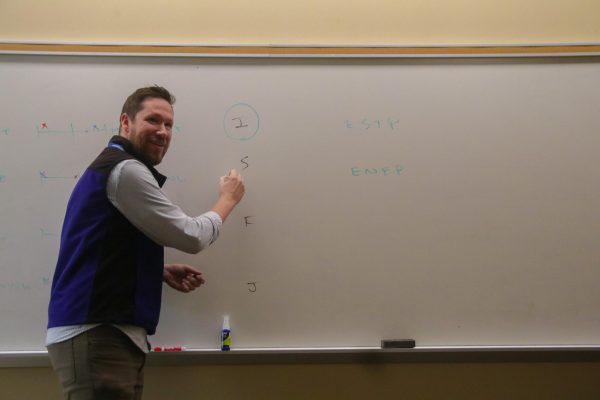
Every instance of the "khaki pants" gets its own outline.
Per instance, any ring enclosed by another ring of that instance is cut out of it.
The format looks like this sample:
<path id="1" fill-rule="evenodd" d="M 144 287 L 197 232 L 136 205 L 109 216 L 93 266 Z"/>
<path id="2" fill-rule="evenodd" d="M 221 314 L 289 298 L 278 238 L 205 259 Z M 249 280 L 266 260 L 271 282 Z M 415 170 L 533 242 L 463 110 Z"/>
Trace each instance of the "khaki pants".
<path id="1" fill-rule="evenodd" d="M 116 328 L 109 325 L 101 325 L 64 342 L 48 345 L 48 351 L 52 365 L 58 376 L 63 387 L 65 399 L 70 400 L 137 400 L 141 399 L 143 387 L 143 369 L 145 361 L 145 354 L 124 334 Z"/>

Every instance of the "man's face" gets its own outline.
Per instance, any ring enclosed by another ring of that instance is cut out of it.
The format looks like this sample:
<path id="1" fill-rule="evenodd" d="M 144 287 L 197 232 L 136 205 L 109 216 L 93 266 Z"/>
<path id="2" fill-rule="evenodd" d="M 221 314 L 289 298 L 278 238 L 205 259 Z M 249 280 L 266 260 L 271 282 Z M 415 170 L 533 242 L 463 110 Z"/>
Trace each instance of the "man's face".
<path id="1" fill-rule="evenodd" d="M 121 114 L 121 135 L 130 140 L 133 145 L 135 150 L 145 161 L 151 165 L 156 165 L 161 162 L 168 149 L 172 137 L 173 117 L 173 111 L 172 107 L 166 100 L 159 98 L 148 98 L 142 104 L 143 108 L 131 119 L 125 114 Z"/>

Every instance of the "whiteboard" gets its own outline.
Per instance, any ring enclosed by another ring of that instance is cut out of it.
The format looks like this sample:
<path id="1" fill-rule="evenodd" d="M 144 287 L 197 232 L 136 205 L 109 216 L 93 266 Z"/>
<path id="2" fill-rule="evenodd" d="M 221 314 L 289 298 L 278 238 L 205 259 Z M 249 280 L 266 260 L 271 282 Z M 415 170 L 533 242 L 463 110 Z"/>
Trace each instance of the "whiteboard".
<path id="1" fill-rule="evenodd" d="M 243 170 L 248 194 L 223 227 L 219 240 L 209 249 L 195 256 L 168 249 L 165 261 L 190 263 L 204 271 L 208 283 L 187 296 L 165 287 L 161 320 L 152 345 L 180 345 L 201 349 L 218 348 L 222 316 L 230 315 L 234 348 L 378 347 L 381 339 L 414 338 L 418 346 L 587 345 L 600 344 L 600 164 L 600 67 L 599 58 L 475 59 L 209 59 L 1 55 L 0 70 L 0 350 L 41 350 L 45 336 L 46 310 L 67 199 L 78 177 L 116 131 L 123 99 L 138 87 L 159 83 L 176 94 L 174 137 L 168 154 L 158 169 L 168 177 L 164 191 L 191 216 L 207 211 L 217 198 L 217 179 L 231 168 Z"/>

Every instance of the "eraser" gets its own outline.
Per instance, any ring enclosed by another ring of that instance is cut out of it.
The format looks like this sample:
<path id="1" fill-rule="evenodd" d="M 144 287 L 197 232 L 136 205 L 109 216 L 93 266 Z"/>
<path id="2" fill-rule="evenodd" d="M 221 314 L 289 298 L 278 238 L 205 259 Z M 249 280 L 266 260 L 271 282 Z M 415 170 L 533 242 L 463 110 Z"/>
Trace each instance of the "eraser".
<path id="1" fill-rule="evenodd" d="M 385 349 L 394 348 L 414 348 L 416 344 L 415 340 L 413 339 L 400 339 L 396 340 L 382 340 L 381 343 L 381 347 Z"/>

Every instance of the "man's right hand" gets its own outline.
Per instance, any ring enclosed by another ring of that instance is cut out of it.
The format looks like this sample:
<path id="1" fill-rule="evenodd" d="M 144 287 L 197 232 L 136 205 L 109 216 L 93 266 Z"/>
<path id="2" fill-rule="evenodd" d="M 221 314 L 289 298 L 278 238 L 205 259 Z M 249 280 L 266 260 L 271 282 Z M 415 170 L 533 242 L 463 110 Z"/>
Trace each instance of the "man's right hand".
<path id="1" fill-rule="evenodd" d="M 245 189 L 242 176 L 237 170 L 233 169 L 228 174 L 220 178 L 219 187 L 219 198 L 212 210 L 218 213 L 224 222 L 235 206 L 240 202 L 244 195 Z"/>
<path id="2" fill-rule="evenodd" d="M 230 197 L 237 204 L 242 198 L 245 192 L 245 189 L 242 176 L 237 170 L 233 169 L 229 173 L 229 174 L 220 178 L 220 195 Z"/>

